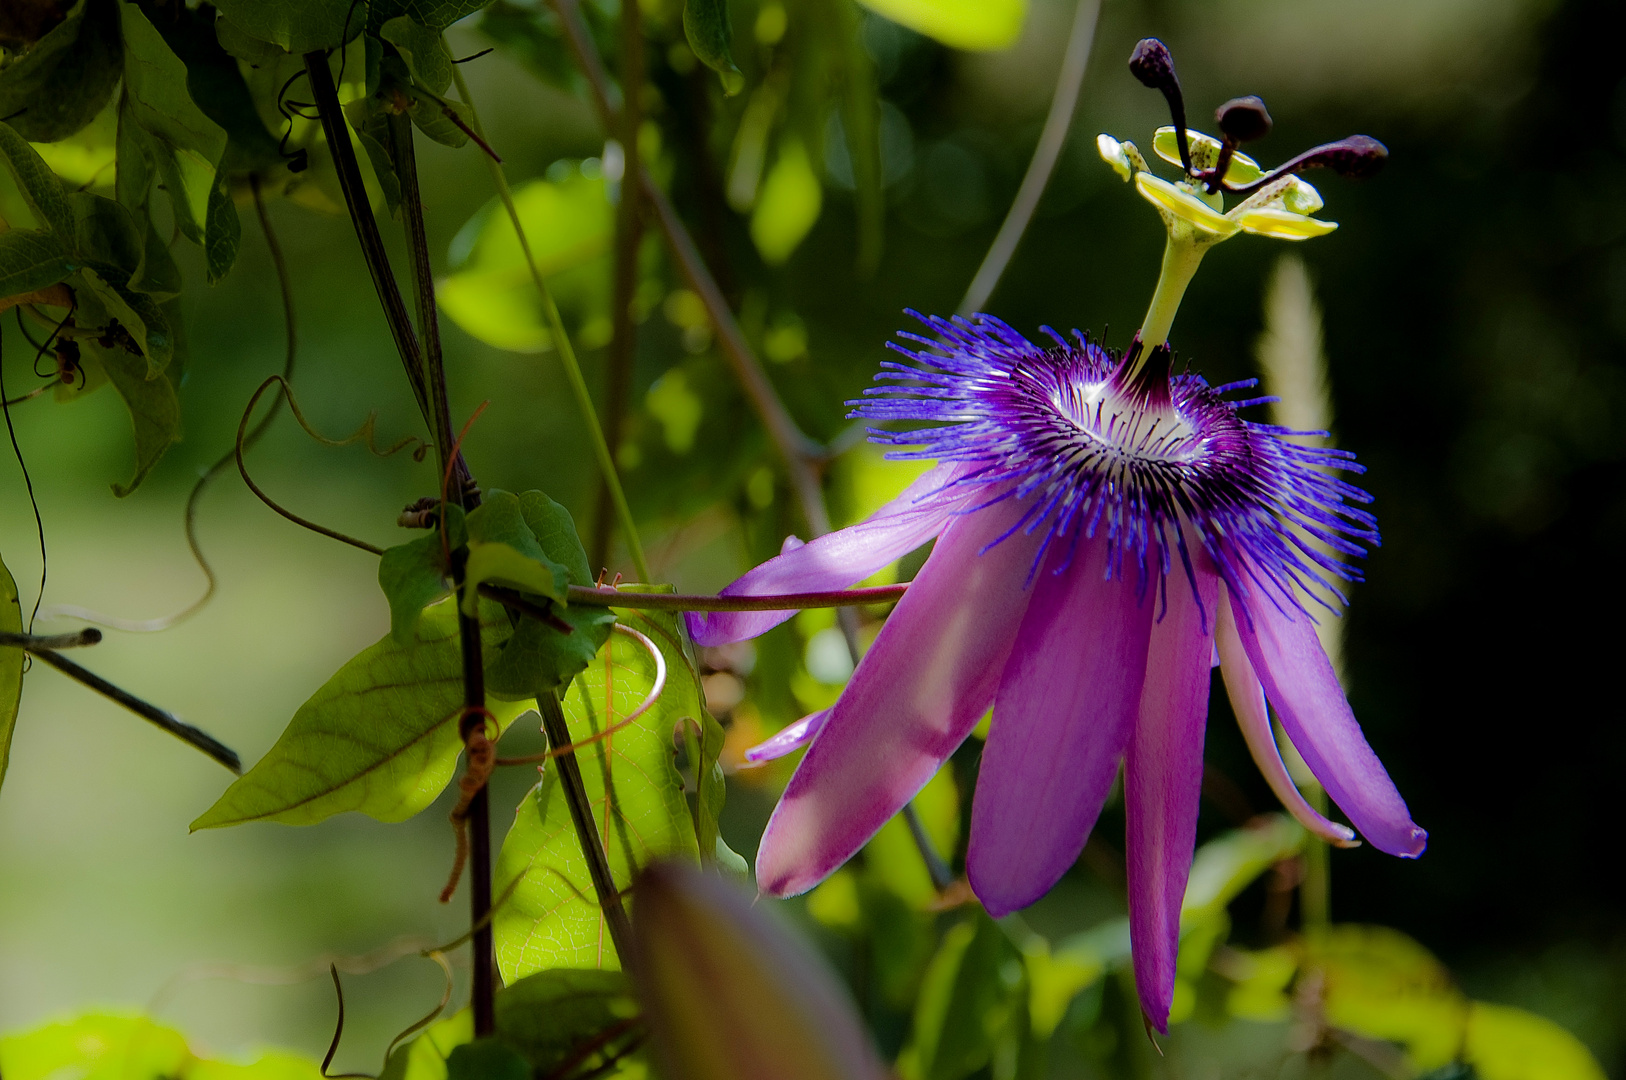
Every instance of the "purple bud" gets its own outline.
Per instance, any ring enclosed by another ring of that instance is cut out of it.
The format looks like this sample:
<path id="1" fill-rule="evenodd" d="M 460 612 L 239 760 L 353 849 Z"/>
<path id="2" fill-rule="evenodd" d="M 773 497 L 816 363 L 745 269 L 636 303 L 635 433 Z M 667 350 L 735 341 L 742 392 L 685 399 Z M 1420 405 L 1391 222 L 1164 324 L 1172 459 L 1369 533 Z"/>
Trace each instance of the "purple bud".
<path id="1" fill-rule="evenodd" d="M 1266 135 L 1271 130 L 1272 120 L 1263 102 L 1259 97 L 1251 95 L 1228 100 L 1216 110 L 1216 117 L 1219 128 L 1228 140 L 1238 144 L 1254 141 Z"/>
<path id="2" fill-rule="evenodd" d="M 1130 71 L 1147 87 L 1161 90 L 1171 84 L 1178 85 L 1171 53 L 1161 41 L 1155 38 L 1146 38 L 1137 43 L 1129 62 Z"/>

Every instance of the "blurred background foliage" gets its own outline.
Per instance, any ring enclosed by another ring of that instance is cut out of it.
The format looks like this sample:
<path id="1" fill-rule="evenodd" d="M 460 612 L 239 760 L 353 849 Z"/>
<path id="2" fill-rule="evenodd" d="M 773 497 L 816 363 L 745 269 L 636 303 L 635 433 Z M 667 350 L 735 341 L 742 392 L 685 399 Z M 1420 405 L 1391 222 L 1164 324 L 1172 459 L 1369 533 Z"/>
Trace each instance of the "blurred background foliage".
<path id="1" fill-rule="evenodd" d="M 1626 740 L 1613 687 L 1620 637 L 1600 610 L 1626 527 L 1626 246 L 1626 60 L 1601 44 L 1602 0 L 1369 1 L 1105 0 L 1073 130 L 1034 224 L 987 308 L 1023 331 L 1078 326 L 1125 345 L 1155 277 L 1161 235 L 1154 218 L 1094 154 L 1099 130 L 1146 144 L 1164 106 L 1122 71 L 1133 41 L 1155 33 L 1174 49 L 1196 127 L 1212 104 L 1244 92 L 1264 95 L 1277 127 L 1254 151 L 1266 163 L 1357 130 L 1383 139 L 1393 156 L 1376 182 L 1321 184 L 1339 232 L 1301 248 L 1323 310 L 1339 442 L 1361 455 L 1384 533 L 1347 620 L 1345 673 L 1356 712 L 1432 841 L 1415 864 L 1359 850 L 1332 857 L 1334 922 L 1395 927 L 1433 952 L 1394 936 L 1367 948 L 1440 1010 L 1518 1006 L 1575 1032 L 1614 1076 L 1626 1075 L 1626 906 L 1605 873 Z M 675 1 L 643 5 L 649 62 L 640 150 L 677 205 L 791 413 L 814 438 L 851 445 L 842 403 L 864 389 L 907 308 L 954 310 L 1020 182 L 1048 104 L 1075 5 L 1036 0 L 1013 22 L 992 12 L 952 48 L 913 29 L 905 2 L 739 0 L 729 6 L 742 90 L 731 96 L 688 47 Z M 30 675 L 0 810 L 0 1029 L 15 1030 L 89 1001 L 151 1007 L 218 1050 L 270 1043 L 318 1053 L 331 1031 L 331 996 L 322 957 L 456 937 L 462 908 L 434 905 L 449 848 L 444 805 L 392 829 L 350 815 L 309 831 L 266 825 L 187 837 L 184 828 L 222 789 L 214 767 L 49 672 Z M 1031 1027 L 1051 1026 L 1050 1069 L 1153 1069 L 1138 1027 L 1097 1022 L 1133 1013 L 1115 963 L 1122 813 L 1109 811 L 1079 866 L 1025 918 L 1045 950 L 959 914 L 935 914 L 902 825 L 892 824 L 859 862 L 792 909 L 849 980 L 883 1050 L 923 1077 L 999 1069 L 999 988 L 1026 987 Z M 283 361 L 282 315 L 266 246 L 240 193 L 242 244 L 232 272 L 211 287 L 198 248 L 173 246 L 187 282 L 181 441 L 123 502 L 108 489 L 131 475 L 130 423 L 111 393 L 13 408 L 51 548 L 47 599 L 141 619 L 183 608 L 203 587 L 181 537 L 181 507 L 197 474 L 229 446 L 248 394 Z M 222 579 L 211 606 L 166 635 L 116 635 L 96 656 L 102 673 L 208 727 L 254 761 L 317 684 L 389 625 L 370 560 L 285 524 L 227 478 L 204 496 L 200 536 Z M 657 579 L 710 592 L 805 529 L 778 459 L 718 353 L 705 312 L 654 237 L 645 237 L 634 308 L 641 327 L 619 460 Z M 571 509 L 589 546 L 602 528 L 593 458 L 515 244 L 475 150 L 421 144 L 420 159 L 457 418 L 490 401 L 465 450 L 487 486 L 543 489 Z M 455 57 L 498 48 L 462 67 L 599 400 L 604 400 L 614 209 L 621 171 L 544 3 L 500 0 L 447 32 Z M 300 339 L 297 396 L 315 426 L 337 436 L 376 410 L 381 433 L 418 432 L 419 421 L 322 154 L 269 207 L 293 271 Z M 1271 1074 L 1293 1021 L 1285 988 L 1309 947 L 1292 936 L 1291 858 L 1218 903 L 1208 946 L 1193 946 L 1187 1011 L 1163 1068 L 1224 1059 L 1235 1074 Z M 753 644 L 705 654 L 707 700 L 739 750 L 834 697 L 851 668 L 830 613 L 809 612 Z M 251 455 L 259 482 L 311 518 L 387 543 L 398 508 L 437 486 L 431 466 L 320 447 L 282 422 Z M 1252 240 L 1223 247 L 1194 282 L 1172 337 L 1182 356 L 1216 382 L 1252 376 L 1273 248 Z M 355 980 L 343 1068 L 375 1068 L 378 1048 L 439 994 L 439 971 L 412 959 Z M 1201 839 L 1218 838 L 1274 804 L 1216 694 Z M 858 443 L 831 464 L 828 489 L 837 525 L 857 520 L 913 475 Z M 0 546 L 29 606 L 40 573 L 21 475 L 0 467 Z M 722 832 L 748 860 L 788 766 L 733 776 Z M 62 175 L 110 192 L 113 126 L 106 114 L 48 158 Z M 921 803 L 946 850 L 957 838 L 976 759 L 973 741 Z M 986 1039 L 952 1047 L 959 972 L 984 964 Z M 6 393 L 32 389 L 28 344 L 5 320 Z M 616 4 L 587 0 L 584 11 L 613 69 Z M 258 73 L 261 117 L 278 134 L 273 70 Z M 530 778 L 501 774 L 496 804 L 514 805 Z M 1372 1020 L 1426 1068 L 1446 1060 Z M 1252 1026 L 1200 1024 L 1202 1016 L 1249 1015 Z"/>

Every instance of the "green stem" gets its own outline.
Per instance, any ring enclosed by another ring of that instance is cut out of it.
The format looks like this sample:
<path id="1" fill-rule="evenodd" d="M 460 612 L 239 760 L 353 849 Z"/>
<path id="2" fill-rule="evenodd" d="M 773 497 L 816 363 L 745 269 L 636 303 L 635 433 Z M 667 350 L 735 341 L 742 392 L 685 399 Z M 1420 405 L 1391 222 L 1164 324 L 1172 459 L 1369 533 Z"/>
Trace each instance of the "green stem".
<path id="1" fill-rule="evenodd" d="M 554 342 L 583 419 L 588 428 L 596 458 L 613 502 L 636 573 L 641 581 L 653 580 L 614 461 L 572 345 L 555 302 L 533 255 L 501 165 L 491 157 L 483 155 L 494 185 L 512 224 L 543 307 Z M 469 109 L 471 126 L 483 136 L 483 130 L 466 84 L 459 71 L 454 66 L 454 77 L 460 98 Z"/>
<path id="2" fill-rule="evenodd" d="M 1313 940 L 1322 937 L 1330 924 L 1330 850 L 1327 842 L 1316 836 L 1311 836 L 1306 840 L 1304 877 L 1300 889 L 1301 928 L 1305 936 Z M 1318 785 L 1306 786 L 1304 793 L 1307 801 L 1319 813 L 1325 816 L 1330 808 L 1326 791 Z"/>
<path id="3" fill-rule="evenodd" d="M 1151 349 L 1166 342 L 1177 311 L 1187 288 L 1209 246 L 1187 237 L 1177 238 L 1171 234 L 1166 245 L 1158 282 L 1138 337 L 1143 345 L 1141 355 L 1143 359 L 1150 354 Z"/>

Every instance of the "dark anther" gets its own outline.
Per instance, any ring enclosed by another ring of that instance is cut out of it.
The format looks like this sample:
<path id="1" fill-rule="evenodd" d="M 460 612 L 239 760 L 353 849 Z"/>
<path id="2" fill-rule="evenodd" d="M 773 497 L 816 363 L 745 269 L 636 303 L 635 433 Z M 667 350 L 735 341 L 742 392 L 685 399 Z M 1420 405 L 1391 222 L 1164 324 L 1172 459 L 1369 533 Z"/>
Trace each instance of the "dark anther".
<path id="1" fill-rule="evenodd" d="M 1171 55 L 1167 47 L 1158 39 L 1148 38 L 1137 43 L 1129 62 L 1129 69 L 1143 85 L 1158 90 L 1164 95 L 1170 110 L 1182 163 L 1188 175 L 1193 171 L 1186 134 L 1186 122 L 1183 98 Z"/>
<path id="2" fill-rule="evenodd" d="M 1249 95 L 1227 101 L 1216 110 L 1216 118 L 1219 129 L 1227 139 L 1238 144 L 1254 141 L 1269 133 L 1272 125 L 1272 120 L 1262 100 L 1256 96 Z"/>
<path id="3" fill-rule="evenodd" d="M 1251 185 L 1230 190 L 1238 194 L 1247 195 L 1282 177 L 1312 168 L 1328 168 L 1342 175 L 1358 179 L 1368 179 L 1381 169 L 1388 156 L 1387 148 L 1379 141 L 1364 135 L 1356 135 L 1332 143 L 1320 145 L 1298 155 Z"/>

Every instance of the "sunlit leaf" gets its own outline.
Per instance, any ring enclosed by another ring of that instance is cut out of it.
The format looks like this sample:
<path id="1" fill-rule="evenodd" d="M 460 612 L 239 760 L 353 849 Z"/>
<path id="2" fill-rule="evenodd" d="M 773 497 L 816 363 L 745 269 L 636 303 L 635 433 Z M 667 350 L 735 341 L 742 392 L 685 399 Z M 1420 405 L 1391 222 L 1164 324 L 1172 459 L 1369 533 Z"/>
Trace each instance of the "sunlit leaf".
<path id="1" fill-rule="evenodd" d="M 76 0 L 64 19 L 39 40 L 0 69 L 0 118 L 6 118 L 24 139 L 47 142 L 68 137 L 92 121 L 108 100 L 121 75 L 120 4 L 115 0 Z"/>
<path id="2" fill-rule="evenodd" d="M 222 15 L 248 36 L 273 44 L 290 53 L 301 54 L 320 49 L 335 48 L 348 42 L 368 26 L 368 0 L 220 0 L 216 5 Z"/>
<path id="3" fill-rule="evenodd" d="M 632 921 L 638 961 L 632 971 L 648 1018 L 653 1054 L 664 1076 L 721 1080 L 878 1080 L 887 1075 L 845 990 L 814 953 L 780 926 L 735 883 L 687 865 L 664 860 L 642 876 L 635 887 L 639 902 Z"/>
<path id="4" fill-rule="evenodd" d="M 391 1054 L 379 1080 L 448 1080 L 447 1060 L 456 1048 L 471 1041 L 475 1035 L 471 1009 L 464 1009 L 449 1017 L 436 1021 Z"/>
<path id="5" fill-rule="evenodd" d="M 666 613 L 616 612 L 621 622 L 649 636 L 666 657 L 667 691 L 635 722 L 584 746 L 575 753 L 617 887 L 626 888 L 636 869 L 658 855 L 699 860 L 695 828 L 674 759 L 674 736 L 680 724 L 692 722 L 700 706 L 688 686 L 675 619 Z M 504 840 L 495 875 L 495 891 L 502 895 L 518 880 L 510 899 L 498 909 L 494 922 L 498 961 L 505 980 L 512 981 L 546 968 L 612 968 L 620 966 L 604 925 L 554 764 L 545 767 L 542 780 L 519 806 L 515 823 Z M 644 703 L 654 682 L 655 664 L 647 649 L 628 635 L 614 634 L 569 689 L 563 704 L 573 740 L 580 742 L 606 731 Z"/>
<path id="6" fill-rule="evenodd" d="M 778 158 L 763 182 L 751 219 L 750 230 L 752 239 L 766 264 L 775 265 L 784 263 L 800 244 L 817 220 L 822 207 L 822 187 L 801 141 L 792 137 L 781 141 Z"/>
<path id="7" fill-rule="evenodd" d="M 691 49 L 704 64 L 718 72 L 726 93 L 735 95 L 744 87 L 744 78 L 732 58 L 732 34 L 727 0 L 685 0 L 682 19 L 685 34 Z"/>
<path id="8" fill-rule="evenodd" d="M 438 284 L 437 301 L 450 318 L 467 333 L 495 347 L 522 352 L 539 352 L 551 346 L 551 338 L 519 242 L 507 214 L 494 200 L 465 225 L 453 244 L 452 260 L 455 270 Z M 539 269 L 563 311 L 588 319 L 608 312 L 609 262 L 608 253 L 613 234 L 613 213 L 602 179 L 574 171 L 557 182 L 536 180 L 515 189 L 514 201 Z"/>
<path id="9" fill-rule="evenodd" d="M 1027 10 L 1026 0 L 860 0 L 870 9 L 902 25 L 951 47 L 968 50 L 998 50 L 1012 45 L 1020 34 Z"/>
<path id="10" fill-rule="evenodd" d="M 451 780 L 461 748 L 457 722 L 464 697 L 456 609 L 449 600 L 425 610 L 411 643 L 403 647 L 387 636 L 352 659 L 298 710 L 280 739 L 257 765 L 233 784 L 209 810 L 192 824 L 193 830 L 264 820 L 309 825 L 346 811 L 357 811 L 386 822 L 406 820 L 426 807 Z M 494 650 L 509 634 L 509 622 L 499 605 L 487 603 L 481 609 L 482 647 Z M 524 702 L 489 704 L 500 729 L 505 729 L 527 706 Z"/>
<path id="11" fill-rule="evenodd" d="M 1329 1023 L 1364 1036 L 1403 1044 L 1412 1065 L 1421 1071 L 1454 1061 L 1462 1041 L 1470 1005 L 1442 964 L 1417 942 L 1397 931 L 1382 927 L 1344 925 L 1332 927 L 1308 945 L 1303 965 L 1320 970 L 1324 981 L 1324 1009 Z"/>
<path id="12" fill-rule="evenodd" d="M 317 1063 L 284 1052 L 269 1052 L 250 1064 L 235 1064 L 196 1057 L 180 1033 L 145 1017 L 91 1012 L 69 1020 L 53 1022 L 22 1034 L 0 1037 L 0 1074 L 11 1080 L 60 1080 L 66 1076 L 82 1080 L 321 1080 Z"/>
<path id="13" fill-rule="evenodd" d="M 14 729 L 19 707 L 25 656 L 20 648 L 0 645 L 0 787 L 3 787 Z M 18 592 L 13 578 L 3 560 L 0 560 L 0 632 L 21 633 L 23 628 Z"/>
<path id="14" fill-rule="evenodd" d="M 1553 1021 L 1516 1008 L 1476 1001 L 1471 1004 L 1462 1051 L 1463 1058 L 1475 1067 L 1481 1080 L 1604 1080 L 1606 1074 L 1594 1056 L 1580 1040 Z"/>

